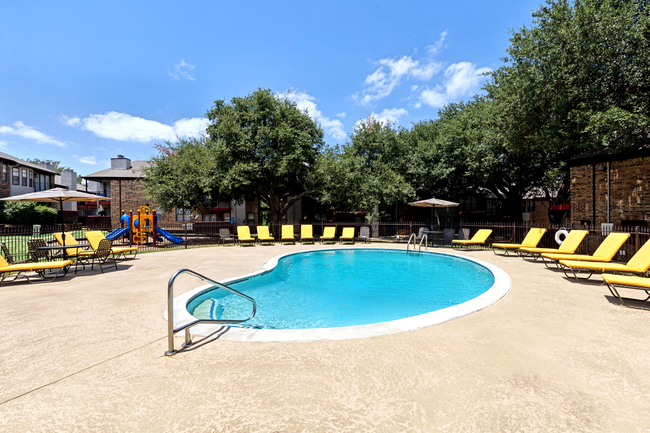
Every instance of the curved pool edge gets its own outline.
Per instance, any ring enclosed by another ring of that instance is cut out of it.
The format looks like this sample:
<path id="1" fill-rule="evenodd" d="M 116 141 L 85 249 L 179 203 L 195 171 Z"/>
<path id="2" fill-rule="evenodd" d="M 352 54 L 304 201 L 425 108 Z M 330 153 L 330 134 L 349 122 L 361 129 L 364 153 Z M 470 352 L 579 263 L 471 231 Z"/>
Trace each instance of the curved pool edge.
<path id="1" fill-rule="evenodd" d="M 194 335 L 209 336 L 225 340 L 259 342 L 299 342 L 339 340 L 372 337 L 406 332 L 438 324 L 479 311 L 495 303 L 505 297 L 510 292 L 512 281 L 509 275 L 496 265 L 477 259 L 446 252 L 423 252 L 419 254 L 435 254 L 446 255 L 471 261 L 488 269 L 494 276 L 495 282 L 487 291 L 478 296 L 463 303 L 431 312 L 397 320 L 372 324 L 332 328 L 292 329 L 283 330 L 271 329 L 257 329 L 230 327 L 225 325 L 203 324 L 192 327 L 190 332 Z M 205 284 L 182 294 L 174 298 L 173 307 L 176 328 L 196 320 L 186 309 L 188 302 L 201 293 L 212 288 L 212 284 Z M 219 282 L 227 285 L 265 273 L 276 267 L 281 258 L 306 252 L 297 251 L 276 256 L 263 263 L 259 270 L 242 276 L 227 279 Z M 322 251 L 359 250 L 359 248 L 335 248 L 318 250 Z M 397 248 L 381 248 L 386 250 L 407 251 Z M 162 314 L 167 320 L 167 310 Z"/>

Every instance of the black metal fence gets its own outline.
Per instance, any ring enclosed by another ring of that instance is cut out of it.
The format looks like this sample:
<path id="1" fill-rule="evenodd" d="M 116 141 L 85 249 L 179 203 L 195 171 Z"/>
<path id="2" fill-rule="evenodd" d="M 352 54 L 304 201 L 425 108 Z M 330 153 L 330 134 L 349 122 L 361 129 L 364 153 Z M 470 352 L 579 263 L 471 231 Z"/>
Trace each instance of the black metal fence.
<path id="1" fill-rule="evenodd" d="M 232 245 L 237 237 L 237 225 L 226 222 L 182 222 L 158 225 L 164 232 L 156 234 L 155 245 L 153 232 L 142 237 L 140 244 L 127 234 L 113 240 L 115 245 L 138 245 L 141 251 L 153 251 L 223 245 Z M 555 234 L 562 228 L 573 229 L 587 229 L 590 233 L 580 247 L 577 253 L 592 254 L 609 232 L 621 232 L 630 233 L 630 237 L 615 259 L 626 262 L 650 237 L 650 230 L 646 227 L 636 226 L 632 227 L 615 225 L 587 226 L 577 224 L 569 227 L 549 226 L 539 245 L 541 247 L 556 248 Z M 355 237 L 359 237 L 361 227 L 367 227 L 370 235 L 368 240 L 374 242 L 406 243 L 412 233 L 418 234 L 421 230 L 431 228 L 424 222 L 371 222 L 373 223 L 316 221 L 302 223 L 312 225 L 313 237 L 318 241 L 326 227 L 335 227 L 336 238 L 340 236 L 344 227 L 355 227 Z M 23 261 L 31 259 L 26 242 L 30 239 L 39 238 L 50 244 L 57 244 L 53 234 L 61 231 L 61 224 L 50 226 L 0 227 L 0 241 L 4 244 L 14 261 Z M 453 226 L 457 237 L 464 238 L 471 237 L 477 230 L 486 228 L 494 231 L 487 242 L 503 242 L 520 243 L 532 225 L 524 223 L 472 223 Z M 107 234 L 118 228 L 105 224 L 101 226 L 84 227 L 80 224 L 65 224 L 65 230 L 72 233 L 80 244 L 85 244 L 84 231 L 101 229 Z M 281 224 L 270 224 L 270 234 L 280 240 Z M 293 224 L 296 241 L 300 240 L 301 224 Z M 248 225 L 252 237 L 257 237 L 257 226 Z M 434 227 L 440 235 L 444 227 Z"/>

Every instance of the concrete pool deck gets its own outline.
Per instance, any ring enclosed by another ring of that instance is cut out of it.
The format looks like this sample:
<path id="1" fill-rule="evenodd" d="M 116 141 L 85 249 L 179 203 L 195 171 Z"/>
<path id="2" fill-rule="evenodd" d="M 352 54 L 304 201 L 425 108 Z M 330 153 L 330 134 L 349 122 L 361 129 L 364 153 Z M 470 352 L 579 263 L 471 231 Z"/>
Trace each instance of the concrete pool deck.
<path id="1" fill-rule="evenodd" d="M 146 254 L 119 263 L 119 270 L 83 272 L 49 283 L 4 282 L 0 287 L 0 318 L 3 332 L 0 341 L 0 431 L 141 431 L 294 432 L 517 431 L 628 432 L 649 430 L 650 379 L 645 368 L 650 351 L 649 312 L 622 308 L 603 285 L 577 284 L 538 263 L 530 263 L 514 257 L 496 256 L 489 251 L 458 252 L 499 266 L 512 277 L 512 289 L 507 297 L 481 311 L 441 324 L 403 333 L 361 339 L 281 343 L 245 342 L 195 338 L 195 346 L 172 357 L 165 357 L 167 324 L 161 315 L 166 305 L 166 282 L 176 269 L 189 268 L 219 280 L 254 272 L 267 259 L 286 252 L 319 249 L 319 246 L 214 247 Z M 186 279 L 177 285 L 177 295 L 196 285 L 196 280 Z M 183 339 L 182 332 L 175 340 L 178 348 Z"/>

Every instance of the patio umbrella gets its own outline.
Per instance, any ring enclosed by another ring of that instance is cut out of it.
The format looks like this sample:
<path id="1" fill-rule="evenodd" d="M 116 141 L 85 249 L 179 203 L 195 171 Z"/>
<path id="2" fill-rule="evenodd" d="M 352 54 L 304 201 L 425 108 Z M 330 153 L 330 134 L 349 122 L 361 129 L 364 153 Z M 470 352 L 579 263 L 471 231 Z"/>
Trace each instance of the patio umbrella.
<path id="1" fill-rule="evenodd" d="M 42 202 L 59 203 L 59 219 L 62 226 L 62 237 L 65 245 L 65 228 L 63 222 L 63 202 L 80 202 L 102 200 L 111 200 L 107 197 L 99 197 L 99 196 L 78 191 L 60 188 L 51 188 L 53 189 L 2 198 L 0 200 L 7 201 L 38 202 Z"/>
<path id="2" fill-rule="evenodd" d="M 437 214 L 434 208 L 445 207 L 445 208 L 459 206 L 459 203 L 449 201 L 435 198 L 429 198 L 431 199 L 422 200 L 410 203 L 409 204 L 410 206 L 423 207 L 432 207 L 432 221 L 434 212 L 436 217 L 438 221 L 438 226 L 440 225 Z"/>

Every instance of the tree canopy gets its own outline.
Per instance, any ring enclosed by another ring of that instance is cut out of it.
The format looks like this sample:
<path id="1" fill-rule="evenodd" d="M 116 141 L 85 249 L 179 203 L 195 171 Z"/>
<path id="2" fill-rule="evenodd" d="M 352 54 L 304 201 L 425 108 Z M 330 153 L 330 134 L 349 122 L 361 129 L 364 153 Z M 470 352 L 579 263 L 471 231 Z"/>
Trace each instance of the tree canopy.
<path id="1" fill-rule="evenodd" d="M 313 190 L 315 184 L 314 165 L 323 145 L 323 131 L 308 114 L 299 110 L 294 102 L 277 96 L 267 89 L 260 89 L 244 97 L 235 97 L 228 103 L 218 99 L 206 115 L 210 122 L 205 136 L 200 139 L 180 139 L 175 143 L 159 146 L 159 154 L 152 159 L 153 163 L 146 173 L 151 182 L 145 183 L 148 194 L 168 210 L 173 207 L 184 207 L 197 210 L 212 203 L 234 200 L 238 202 L 257 197 L 270 209 L 273 221 L 278 222 L 295 202 Z"/>
<path id="2" fill-rule="evenodd" d="M 396 129 L 389 123 L 382 123 L 371 117 L 359 123 L 345 145 L 328 149 L 320 159 L 318 164 L 320 184 L 319 195 L 321 201 L 343 211 L 363 210 L 372 211 L 378 204 L 389 204 L 402 203 L 415 197 L 414 188 L 406 179 L 405 173 L 408 163 L 406 143 L 404 139 L 406 131 Z"/>

